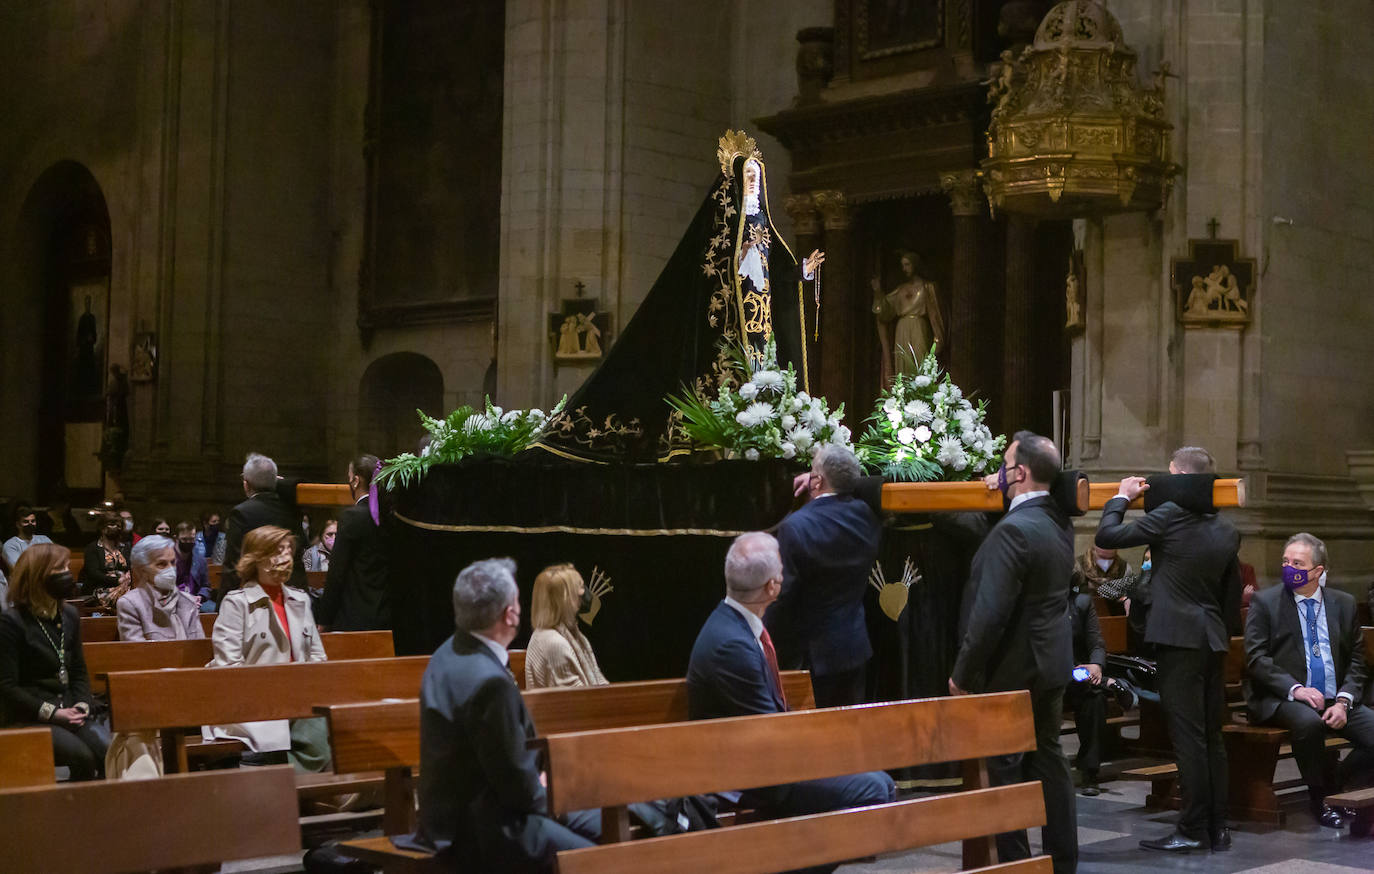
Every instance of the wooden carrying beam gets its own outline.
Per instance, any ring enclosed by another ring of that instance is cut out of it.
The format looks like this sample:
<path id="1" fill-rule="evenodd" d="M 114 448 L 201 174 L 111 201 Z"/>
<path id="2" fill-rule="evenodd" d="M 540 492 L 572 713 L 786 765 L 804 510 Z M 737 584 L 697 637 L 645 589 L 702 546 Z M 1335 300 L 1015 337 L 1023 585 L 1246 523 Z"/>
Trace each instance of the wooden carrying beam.
<path id="1" fill-rule="evenodd" d="M 1244 479 L 1217 479 L 1213 486 L 1213 505 L 1218 508 L 1244 507 L 1246 499 Z M 1090 490 L 1090 509 L 1101 510 L 1118 492 L 1121 484 L 1117 481 L 1108 483 L 1092 483 Z M 1144 497 L 1139 497 L 1128 506 L 1133 509 L 1144 509 Z"/>
<path id="2" fill-rule="evenodd" d="M 634 728 L 550 735 L 539 740 L 548 750 L 550 808 L 555 816 L 576 810 L 612 807 L 651 799 L 792 782 L 888 768 L 1026 752 L 1036 747 L 1028 692 L 1020 691 L 729 718 Z M 812 751 L 799 761 L 794 749 Z"/>
<path id="3" fill-rule="evenodd" d="M 6 872 L 78 871 L 89 874 L 171 869 L 197 865 L 216 865 L 223 861 L 298 853 L 301 847 L 294 773 L 288 765 L 170 776 L 152 780 L 67 783 L 48 787 L 0 790 L 0 821 L 6 824 L 0 857 Z M 61 833 L 60 823 L 79 823 L 79 832 Z"/>
<path id="4" fill-rule="evenodd" d="M 641 872 L 691 872 L 710 871 L 714 874 L 750 874 L 795 869 L 977 837 L 993 832 L 1016 831 L 1045 824 L 1044 798 L 1039 783 L 1021 783 L 1008 786 L 942 795 L 868 807 L 608 845 L 558 853 L 559 874 L 637 874 Z M 1044 870 L 1042 860 L 1031 860 L 1025 867 L 1001 869 L 1009 873 Z"/>
<path id="5" fill-rule="evenodd" d="M 56 782 L 51 730 L 46 727 L 9 729 L 0 731 L 0 789 L 52 785 Z"/>
<path id="6" fill-rule="evenodd" d="M 352 506 L 355 502 L 347 485 L 342 484 L 299 483 L 296 487 L 296 501 L 298 505 L 307 506 L 339 506 L 343 507 Z"/>
<path id="7" fill-rule="evenodd" d="M 391 697 L 413 696 L 418 691 L 429 656 L 214 668 L 119 672 L 108 674 L 107 682 L 111 704 L 111 728 L 116 731 L 149 730 L 180 726 L 231 724 L 248 721 L 312 717 L 314 706 L 378 700 Z"/>
<path id="8" fill-rule="evenodd" d="M 976 512 L 1001 512 L 1005 506 L 1002 494 L 994 489 L 990 489 L 980 480 L 964 482 L 886 483 L 882 484 L 881 506 L 884 511 L 898 513 L 943 512 L 971 511 Z M 1086 480 L 1079 479 L 1077 489 L 1077 503 L 1081 511 L 1089 509 L 1089 488 Z"/>

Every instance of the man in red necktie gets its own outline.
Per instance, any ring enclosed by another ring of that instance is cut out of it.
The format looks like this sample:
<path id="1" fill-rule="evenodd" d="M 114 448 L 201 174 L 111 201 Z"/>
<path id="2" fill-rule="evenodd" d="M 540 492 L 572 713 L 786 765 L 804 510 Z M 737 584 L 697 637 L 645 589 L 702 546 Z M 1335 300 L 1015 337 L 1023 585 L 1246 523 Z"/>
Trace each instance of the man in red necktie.
<path id="1" fill-rule="evenodd" d="M 768 533 L 750 532 L 735 539 L 725 560 L 726 596 L 707 619 L 693 647 L 687 674 L 689 716 L 693 719 L 716 718 L 779 712 L 787 710 L 772 642 L 762 622 L 763 612 L 777 599 L 782 587 L 782 563 L 777 541 Z M 890 777 L 881 771 L 747 790 L 740 794 L 740 803 L 766 812 L 771 817 L 806 815 L 831 810 L 882 803 L 895 799 L 895 787 Z"/>

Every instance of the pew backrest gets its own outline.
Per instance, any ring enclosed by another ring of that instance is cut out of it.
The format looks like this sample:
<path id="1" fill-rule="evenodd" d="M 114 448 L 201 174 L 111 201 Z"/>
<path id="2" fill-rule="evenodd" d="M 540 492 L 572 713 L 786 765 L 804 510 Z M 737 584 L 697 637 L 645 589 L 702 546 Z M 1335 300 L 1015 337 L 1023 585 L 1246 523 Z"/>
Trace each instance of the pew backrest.
<path id="1" fill-rule="evenodd" d="M 270 665 L 119 672 L 109 673 L 107 680 L 111 709 L 111 726 L 116 732 L 308 717 L 316 706 L 411 696 L 419 689 L 428 656 L 409 657 L 347 660 Z"/>
<path id="2" fill-rule="evenodd" d="M 51 730 L 45 727 L 0 730 L 0 789 L 50 785 L 56 783 Z"/>
<path id="3" fill-rule="evenodd" d="M 5 870 L 15 872 L 64 870 L 98 874 L 216 864 L 223 861 L 298 853 L 301 847 L 294 774 L 289 765 L 180 775 L 141 781 L 102 781 L 0 790 L 0 820 L 6 824 L 0 855 Z"/>
<path id="4" fill-rule="evenodd" d="M 605 686 L 529 690 L 522 694 L 537 730 L 543 734 L 625 727 L 687 721 L 688 717 L 685 678 L 612 684 Z M 316 707 L 316 713 L 328 719 L 335 772 L 342 773 L 419 767 L 420 761 L 420 707 L 418 697 L 395 700 Z M 782 675 L 785 692 L 793 709 L 814 709 L 814 700 L 808 671 L 785 671 Z"/>
<path id="5" fill-rule="evenodd" d="M 1107 654 L 1122 654 L 1127 652 L 1127 616 L 1099 616 L 1098 621 Z"/>
<path id="6" fill-rule="evenodd" d="M 660 725 L 545 735 L 535 741 L 547 754 L 550 811 L 557 816 L 581 809 L 614 807 L 640 801 L 817 779 L 873 770 L 978 759 L 1030 751 L 1036 747 L 1028 692 L 1021 691 L 874 704 Z"/>
<path id="7" fill-rule="evenodd" d="M 81 617 L 81 634 L 83 643 L 103 642 L 114 642 L 119 640 L 117 621 L 115 615 L 97 617 L 85 616 Z M 199 617 L 204 633 L 208 638 L 212 633 L 213 627 L 218 613 L 201 613 Z"/>
<path id="8" fill-rule="evenodd" d="M 83 652 L 93 691 L 99 693 L 105 690 L 105 677 L 108 673 L 175 668 L 204 668 L 213 659 L 213 642 L 206 638 L 191 640 L 145 641 L 127 642 L 122 641 L 83 643 Z M 323 633 L 319 638 L 328 658 L 333 661 L 379 658 L 388 658 L 395 655 L 391 631 Z"/>

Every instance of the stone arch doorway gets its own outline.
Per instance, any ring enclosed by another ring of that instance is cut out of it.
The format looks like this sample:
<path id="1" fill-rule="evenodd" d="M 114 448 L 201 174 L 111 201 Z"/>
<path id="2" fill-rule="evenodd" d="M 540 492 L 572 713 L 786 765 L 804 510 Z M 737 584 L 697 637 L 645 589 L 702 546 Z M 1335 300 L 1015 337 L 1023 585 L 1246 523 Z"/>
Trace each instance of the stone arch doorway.
<path id="1" fill-rule="evenodd" d="M 413 452 L 424 431 L 415 412 L 418 408 L 435 417 L 443 417 L 443 377 L 437 365 L 426 356 L 411 352 L 397 352 L 378 358 L 367 367 L 360 384 L 358 442 L 359 449 L 386 458 L 402 452 Z"/>
<path id="2" fill-rule="evenodd" d="M 100 184 L 83 164 L 64 160 L 49 167 L 33 183 L 18 214 L 3 262 L 8 274 L 0 288 L 0 330 L 6 339 L 0 353 L 0 409 L 6 410 L 7 442 L 13 447 L 5 482 L 0 482 L 0 492 L 44 503 L 97 501 L 104 493 L 104 471 L 98 456 L 105 419 L 105 394 L 109 363 L 124 357 L 111 352 L 111 324 L 127 316 L 127 302 L 111 298 L 111 234 L 109 212 Z M 127 415 L 119 421 L 127 441 Z"/>

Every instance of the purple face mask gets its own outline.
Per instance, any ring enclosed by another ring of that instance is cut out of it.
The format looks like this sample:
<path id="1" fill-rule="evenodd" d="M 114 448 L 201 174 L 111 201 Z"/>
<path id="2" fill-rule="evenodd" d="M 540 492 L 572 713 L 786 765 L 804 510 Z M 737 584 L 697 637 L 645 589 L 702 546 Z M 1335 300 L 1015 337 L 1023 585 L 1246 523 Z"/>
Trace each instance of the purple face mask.
<path id="1" fill-rule="evenodd" d="M 997 484 L 999 490 L 1005 497 L 1009 488 L 1013 483 L 1008 481 L 1007 476 L 1007 468 L 1005 462 L 998 469 L 997 480 Z"/>
<path id="2" fill-rule="evenodd" d="M 1300 569 L 1290 565 L 1286 565 L 1281 568 L 1283 584 L 1288 591 L 1295 591 L 1307 585 L 1309 580 L 1309 571 L 1304 569 Z"/>

